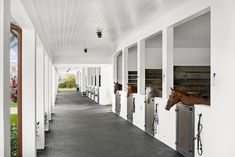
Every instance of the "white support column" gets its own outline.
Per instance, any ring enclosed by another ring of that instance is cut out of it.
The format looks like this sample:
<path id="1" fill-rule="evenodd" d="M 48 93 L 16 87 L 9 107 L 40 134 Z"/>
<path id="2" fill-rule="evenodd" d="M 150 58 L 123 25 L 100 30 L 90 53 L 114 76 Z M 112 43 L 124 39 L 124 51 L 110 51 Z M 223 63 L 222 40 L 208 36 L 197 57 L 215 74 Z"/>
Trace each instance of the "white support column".
<path id="1" fill-rule="evenodd" d="M 44 102 L 44 86 L 45 88 L 44 81 L 44 74 L 45 66 L 44 68 L 45 62 L 44 64 L 45 57 L 44 48 L 39 47 L 37 48 L 36 59 L 36 103 L 37 109 L 36 107 L 37 115 L 37 122 L 39 122 L 39 126 L 37 129 L 37 149 L 44 149 L 45 145 L 45 140 L 44 115 L 45 111 Z"/>
<path id="2" fill-rule="evenodd" d="M 168 27 L 163 30 L 162 38 L 163 42 L 163 53 L 162 57 L 163 76 L 163 80 L 162 91 L 163 99 L 166 100 L 171 92 L 170 87 L 173 87 L 173 57 L 174 43 L 173 45 L 174 39 L 174 32 L 173 27 Z"/>
<path id="3" fill-rule="evenodd" d="M 113 82 L 117 82 L 118 78 L 117 77 L 117 57 L 116 54 L 113 58 Z"/>
<path id="4" fill-rule="evenodd" d="M 55 70 L 53 65 L 52 67 L 52 108 L 51 113 L 55 113 L 52 111 L 54 111 L 55 101 L 55 81 L 56 83 L 55 76 Z"/>
<path id="5" fill-rule="evenodd" d="M 145 40 L 142 40 L 138 42 L 137 49 L 138 49 L 137 52 L 137 65 L 138 79 L 138 83 L 137 81 L 138 85 L 137 90 L 138 90 L 138 94 L 143 95 L 145 95 Z"/>
<path id="6" fill-rule="evenodd" d="M 50 57 L 49 59 L 48 69 L 49 73 L 49 80 L 48 89 L 48 93 L 49 97 L 48 98 L 49 103 L 49 107 L 48 118 L 50 122 L 52 118 L 51 119 L 52 107 L 52 65 Z"/>
<path id="7" fill-rule="evenodd" d="M 86 90 L 86 81 L 85 83 L 86 78 L 85 71 L 85 67 L 82 67 L 82 71 L 81 84 L 81 92 L 85 92 Z"/>
<path id="8" fill-rule="evenodd" d="M 49 92 L 48 88 L 49 84 L 49 70 L 48 72 L 49 68 L 48 70 L 49 64 L 49 58 L 46 52 L 45 54 L 45 72 L 44 70 L 45 74 L 45 89 L 44 87 L 45 91 L 44 93 L 45 95 L 45 104 L 44 102 L 45 106 L 45 115 L 47 115 L 47 117 L 45 121 L 45 131 L 49 131 L 49 120 L 48 116 L 49 112 Z"/>
<path id="9" fill-rule="evenodd" d="M 91 84 L 90 70 L 90 67 L 87 67 L 87 85 L 90 86 Z"/>
<path id="10" fill-rule="evenodd" d="M 123 91 L 127 91 L 128 76 L 128 48 L 124 48 L 126 49 L 123 49 L 122 54 L 122 89 Z"/>
<path id="11" fill-rule="evenodd" d="M 10 27 L 10 1 L 8 0 L 1 0 L 0 3 L 0 156 L 3 157 L 10 157 L 10 115 L 9 88 L 9 76 L 10 68 L 9 64 L 10 58 L 9 41 Z"/>
<path id="12" fill-rule="evenodd" d="M 98 67 L 96 67 L 96 87 L 99 87 L 99 82 L 100 68 Z"/>
<path id="13" fill-rule="evenodd" d="M 22 143 L 23 151 L 22 153 L 24 157 L 35 157 L 36 155 L 36 130 L 35 132 L 36 126 L 36 37 L 35 30 L 31 29 L 23 29 L 22 52 Z"/>

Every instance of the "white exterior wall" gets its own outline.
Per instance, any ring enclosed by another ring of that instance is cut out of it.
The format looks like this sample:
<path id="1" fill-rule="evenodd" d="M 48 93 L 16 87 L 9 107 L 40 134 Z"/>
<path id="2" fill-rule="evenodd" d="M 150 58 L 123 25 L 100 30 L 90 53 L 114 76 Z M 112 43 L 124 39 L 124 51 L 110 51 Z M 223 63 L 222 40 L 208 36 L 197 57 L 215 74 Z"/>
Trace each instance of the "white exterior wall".
<path id="1" fill-rule="evenodd" d="M 9 62 L 10 58 L 9 43 L 9 39 L 10 29 L 9 31 L 10 25 L 10 1 L 8 0 L 1 0 L 0 3 L 0 156 L 3 157 L 10 157 L 10 107 L 9 94 L 9 75 L 10 77 L 9 71 L 10 67 Z"/>

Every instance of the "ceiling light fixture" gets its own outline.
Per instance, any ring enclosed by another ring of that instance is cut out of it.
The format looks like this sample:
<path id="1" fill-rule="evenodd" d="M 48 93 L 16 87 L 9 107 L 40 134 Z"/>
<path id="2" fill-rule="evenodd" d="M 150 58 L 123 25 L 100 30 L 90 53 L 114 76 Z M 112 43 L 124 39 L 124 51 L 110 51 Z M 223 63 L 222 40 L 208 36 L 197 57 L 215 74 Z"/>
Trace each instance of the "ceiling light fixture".
<path id="1" fill-rule="evenodd" d="M 96 33 L 98 38 L 102 38 L 102 34 L 104 29 L 102 28 L 97 28 L 97 32 Z"/>
<path id="2" fill-rule="evenodd" d="M 84 48 L 84 53 L 87 53 L 87 48 Z"/>

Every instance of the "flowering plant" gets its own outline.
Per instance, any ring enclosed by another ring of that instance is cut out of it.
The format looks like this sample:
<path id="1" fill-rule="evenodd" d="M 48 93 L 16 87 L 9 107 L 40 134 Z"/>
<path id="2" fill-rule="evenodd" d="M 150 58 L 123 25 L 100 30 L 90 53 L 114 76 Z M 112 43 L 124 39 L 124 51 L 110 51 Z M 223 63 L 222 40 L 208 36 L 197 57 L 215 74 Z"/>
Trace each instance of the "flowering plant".
<path id="1" fill-rule="evenodd" d="M 13 77 L 11 77 L 10 82 L 10 98 L 12 102 L 16 103 L 17 101 L 17 86 L 18 88 L 17 81 L 17 77 L 15 76 Z"/>

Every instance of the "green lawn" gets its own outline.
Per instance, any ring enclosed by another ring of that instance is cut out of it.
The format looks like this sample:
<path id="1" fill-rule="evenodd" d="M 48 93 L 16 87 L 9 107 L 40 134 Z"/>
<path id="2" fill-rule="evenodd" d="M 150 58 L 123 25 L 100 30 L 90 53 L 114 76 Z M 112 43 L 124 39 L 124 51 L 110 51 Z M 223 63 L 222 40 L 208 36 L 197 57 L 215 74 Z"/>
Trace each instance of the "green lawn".
<path id="1" fill-rule="evenodd" d="M 17 103 L 14 103 L 10 104 L 10 106 L 11 108 L 16 107 L 17 107 Z"/>
<path id="2" fill-rule="evenodd" d="M 76 91 L 76 88 L 58 88 L 59 93 L 61 91 Z"/>
<path id="3" fill-rule="evenodd" d="M 10 114 L 10 124 L 12 125 L 14 122 L 16 126 L 17 124 L 17 114 Z"/>

